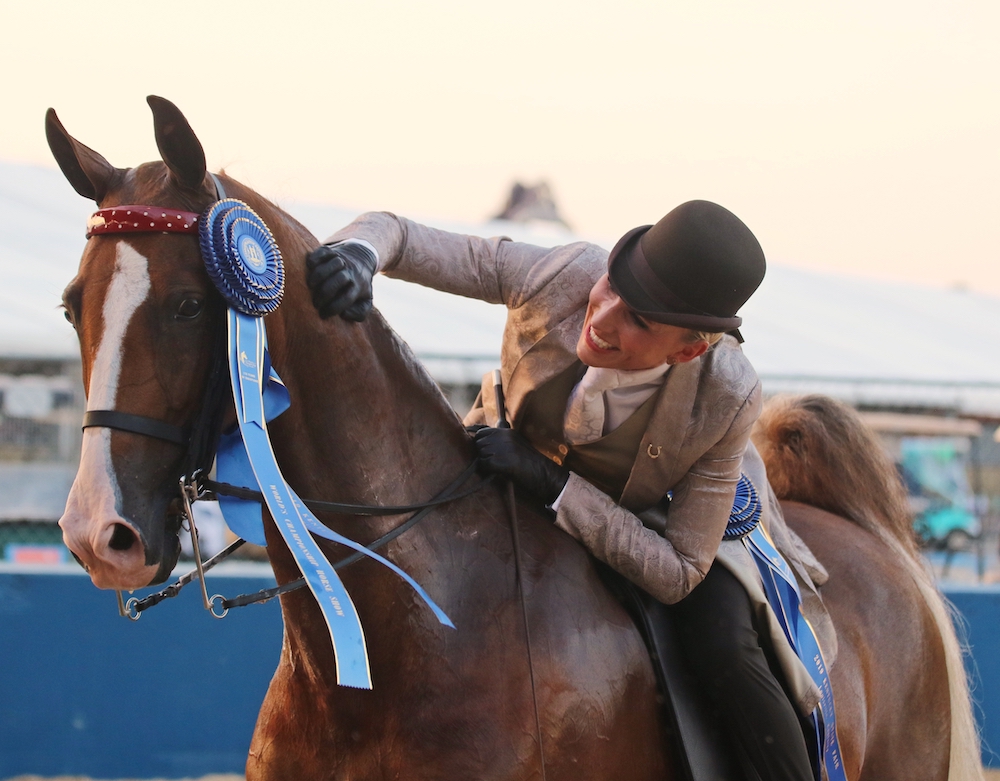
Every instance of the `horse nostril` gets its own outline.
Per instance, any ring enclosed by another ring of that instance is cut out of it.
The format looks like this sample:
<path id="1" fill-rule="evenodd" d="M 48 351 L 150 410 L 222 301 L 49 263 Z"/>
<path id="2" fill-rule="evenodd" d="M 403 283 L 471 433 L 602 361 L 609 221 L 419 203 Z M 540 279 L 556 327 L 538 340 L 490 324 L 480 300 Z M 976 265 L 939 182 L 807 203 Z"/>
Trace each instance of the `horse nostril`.
<path id="1" fill-rule="evenodd" d="M 70 552 L 72 556 L 81 567 L 87 572 L 89 572 L 89 568 L 84 562 L 76 553 L 71 550 Z"/>
<path id="2" fill-rule="evenodd" d="M 115 524 L 113 533 L 109 543 L 109 547 L 114 550 L 121 551 L 128 551 L 136 541 L 136 537 L 130 529 L 122 524 Z"/>

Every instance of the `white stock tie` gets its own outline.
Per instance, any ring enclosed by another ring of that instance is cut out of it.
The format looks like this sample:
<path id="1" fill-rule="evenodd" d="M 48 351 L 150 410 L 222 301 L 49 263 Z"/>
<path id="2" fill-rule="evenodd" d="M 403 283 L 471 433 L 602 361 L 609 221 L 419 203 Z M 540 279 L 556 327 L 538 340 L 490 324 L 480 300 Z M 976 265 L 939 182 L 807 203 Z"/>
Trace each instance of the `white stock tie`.
<path id="1" fill-rule="evenodd" d="M 573 390 L 568 401 L 564 422 L 564 433 L 567 442 L 574 445 L 595 441 L 602 436 L 606 416 L 604 391 L 617 386 L 619 380 L 616 372 L 597 369 L 589 366 L 583 377 Z"/>
<path id="2" fill-rule="evenodd" d="M 595 441 L 603 436 L 610 417 L 610 428 L 616 427 L 662 384 L 662 379 L 669 367 L 662 365 L 651 369 L 631 371 L 589 367 L 570 395 L 564 418 L 564 435 L 566 442 L 572 445 L 579 445 Z M 618 406 L 609 410 L 611 401 Z"/>

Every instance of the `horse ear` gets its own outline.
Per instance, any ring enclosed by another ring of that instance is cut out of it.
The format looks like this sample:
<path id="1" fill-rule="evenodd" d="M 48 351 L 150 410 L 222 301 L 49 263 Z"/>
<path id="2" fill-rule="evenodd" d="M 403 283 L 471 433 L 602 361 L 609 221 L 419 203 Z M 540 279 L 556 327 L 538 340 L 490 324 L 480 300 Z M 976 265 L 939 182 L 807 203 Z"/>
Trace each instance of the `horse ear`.
<path id="1" fill-rule="evenodd" d="M 154 117 L 154 128 L 157 147 L 175 182 L 185 189 L 196 190 L 201 188 L 207 171 L 205 155 L 201 144 L 184 116 L 173 103 L 163 98 L 151 95 L 146 98 Z"/>
<path id="2" fill-rule="evenodd" d="M 60 168 L 70 183 L 80 195 L 93 200 L 99 204 L 124 173 L 110 164 L 103 156 L 74 139 L 64 128 L 53 109 L 49 108 L 46 114 L 46 135 L 49 146 Z"/>

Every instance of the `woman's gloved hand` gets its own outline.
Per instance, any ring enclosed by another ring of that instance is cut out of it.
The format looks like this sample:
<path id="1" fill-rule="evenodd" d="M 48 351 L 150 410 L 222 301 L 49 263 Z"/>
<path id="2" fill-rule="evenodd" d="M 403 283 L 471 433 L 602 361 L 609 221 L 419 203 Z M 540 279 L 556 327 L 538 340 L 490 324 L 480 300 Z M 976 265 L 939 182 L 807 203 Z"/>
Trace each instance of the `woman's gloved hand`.
<path id="1" fill-rule="evenodd" d="M 323 245 L 307 255 L 307 283 L 312 295 L 312 301 L 321 318 L 325 319 L 338 315 L 350 321 L 361 322 L 372 309 L 372 280 L 377 268 L 377 258 L 370 248 L 361 243 L 347 241 L 331 245 Z"/>
<path id="2" fill-rule="evenodd" d="M 515 484 L 538 498 L 547 506 L 552 504 L 562 491 L 569 477 L 569 470 L 557 464 L 538 452 L 519 434 L 511 429 L 483 427 L 474 432 L 474 440 L 479 460 L 480 471 L 490 474 L 497 474 L 510 480 Z"/>

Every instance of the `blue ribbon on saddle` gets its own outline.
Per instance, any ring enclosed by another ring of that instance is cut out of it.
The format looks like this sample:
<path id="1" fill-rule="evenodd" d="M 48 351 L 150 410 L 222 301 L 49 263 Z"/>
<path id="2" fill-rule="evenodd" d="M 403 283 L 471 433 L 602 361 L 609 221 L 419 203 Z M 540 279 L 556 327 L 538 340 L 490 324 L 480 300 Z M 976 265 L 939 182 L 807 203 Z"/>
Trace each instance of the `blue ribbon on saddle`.
<path id="1" fill-rule="evenodd" d="M 771 542 L 759 521 L 762 509 L 760 496 L 746 475 L 741 475 L 737 488 L 736 497 L 725 538 L 729 539 L 740 538 L 750 553 L 761 577 L 765 594 L 789 643 L 822 693 L 820 701 L 810 717 L 816 735 L 818 756 L 814 757 L 814 767 L 818 778 L 823 777 L 819 771 L 820 763 L 825 768 L 828 781 L 846 781 L 837 733 L 834 703 L 828 673 L 815 633 L 801 611 L 801 594 L 794 574 L 789 565 Z"/>
<path id="2" fill-rule="evenodd" d="M 443 625 L 454 627 L 450 620 L 415 581 L 392 562 L 321 524 L 308 510 L 281 474 L 267 432 L 267 422 L 289 408 L 288 392 L 270 364 L 263 315 L 276 309 L 284 289 L 281 256 L 268 228 L 247 205 L 233 199 L 223 199 L 202 216 L 199 226 L 203 256 L 210 276 L 230 306 L 227 315 L 230 373 L 239 429 L 221 439 L 217 456 L 217 477 L 237 485 L 257 485 L 281 535 L 321 609 L 329 629 L 335 657 L 338 684 L 371 690 L 372 684 L 364 632 L 355 607 L 345 587 L 311 535 L 324 537 L 372 558 L 402 577 L 417 593 Z M 246 540 L 265 545 L 260 505 L 223 496 L 219 504 L 229 527 Z"/>

